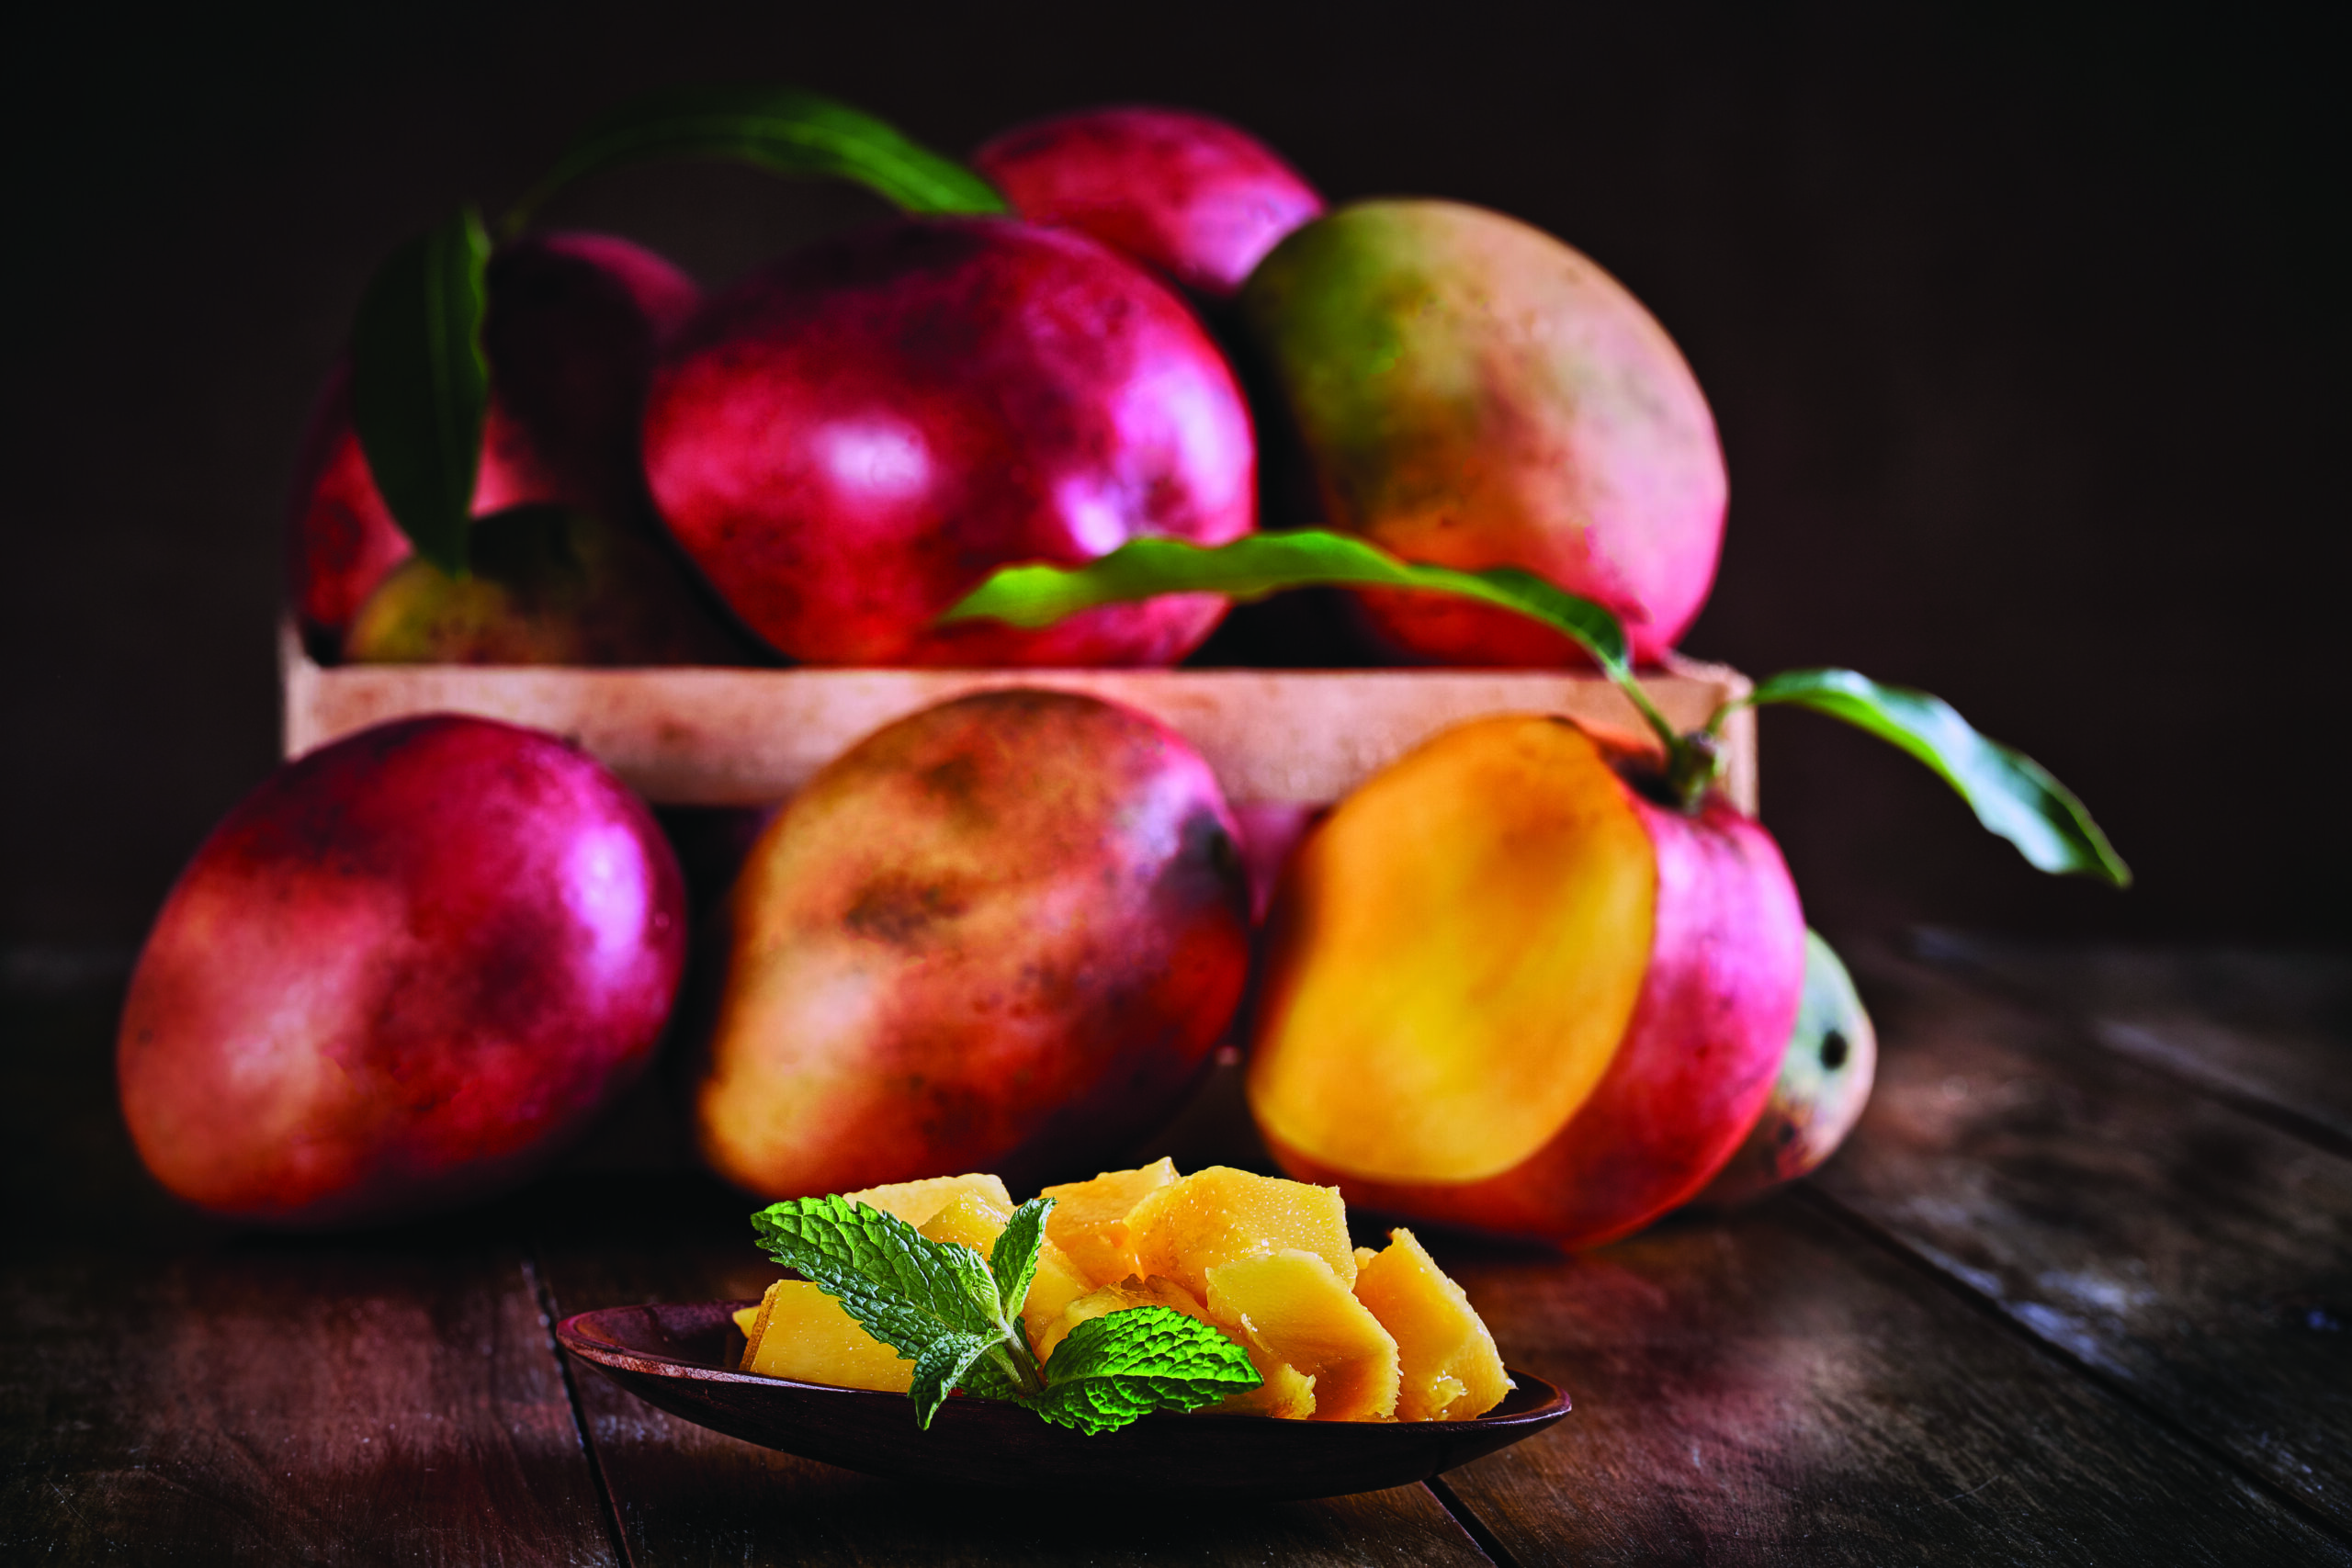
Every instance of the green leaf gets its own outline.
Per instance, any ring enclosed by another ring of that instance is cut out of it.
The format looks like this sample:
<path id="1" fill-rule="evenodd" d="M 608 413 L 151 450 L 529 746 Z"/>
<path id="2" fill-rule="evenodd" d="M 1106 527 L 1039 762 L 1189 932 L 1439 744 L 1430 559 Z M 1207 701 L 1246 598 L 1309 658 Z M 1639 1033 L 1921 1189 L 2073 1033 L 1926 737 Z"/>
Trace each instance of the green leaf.
<path id="1" fill-rule="evenodd" d="M 480 340 L 490 243 L 478 214 L 469 208 L 397 249 L 374 276 L 359 305 L 351 338 L 353 421 L 372 477 L 398 525 L 420 554 L 455 577 L 465 574 L 469 526 L 489 396 L 489 373 Z"/>
<path id="2" fill-rule="evenodd" d="M 978 1360 L 998 1341 L 993 1336 L 951 1333 L 934 1338 L 917 1359 L 910 1393 L 916 1404 L 919 1427 L 927 1429 L 936 1411 Z"/>
<path id="3" fill-rule="evenodd" d="M 832 176 L 857 181 L 908 212 L 1002 213 L 1010 209 L 988 181 L 960 164 L 931 152 L 870 115 L 814 93 L 784 86 L 721 85 L 662 91 L 638 99 L 598 119 L 562 153 L 553 168 L 505 219 L 509 231 L 519 231 L 555 191 L 591 175 L 652 158 L 709 156 L 735 158 L 783 175 Z"/>
<path id="4" fill-rule="evenodd" d="M 760 1244 L 780 1265 L 795 1269 L 836 1299 L 863 1327 L 907 1359 L 919 1360 L 944 1336 L 970 1335 L 993 1344 L 1003 1336 L 996 1314 L 997 1287 L 979 1254 L 966 1247 L 932 1240 L 895 1216 L 839 1196 L 783 1201 L 752 1216 Z"/>
<path id="5" fill-rule="evenodd" d="M 1045 1222 L 1056 1200 L 1038 1197 L 1020 1206 L 1010 1218 L 992 1247 L 989 1267 L 998 1287 L 1001 1314 L 1019 1327 L 1019 1314 L 1031 1288 L 1045 1238 Z"/>
<path id="6" fill-rule="evenodd" d="M 1360 537 L 1317 528 L 1253 534 L 1219 547 L 1202 547 L 1173 539 L 1136 538 L 1078 569 L 1032 564 L 1002 568 L 943 615 L 942 621 L 990 618 L 1030 629 L 1048 626 L 1082 610 L 1176 592 L 1215 592 L 1235 600 L 1254 600 L 1285 590 L 1313 586 L 1387 587 L 1446 592 L 1516 611 L 1570 637 L 1610 673 L 1622 674 L 1627 668 L 1627 643 L 1621 626 L 1609 611 L 1518 568 L 1498 568 L 1474 572 L 1406 562 Z"/>
<path id="7" fill-rule="evenodd" d="M 1048 1386 L 1031 1404 L 1044 1419 L 1091 1435 L 1123 1427 L 1147 1414 L 1162 1410 L 1190 1411 L 1259 1386 L 1261 1380 L 1242 1348 L 1208 1325 L 1161 1306 L 1126 1309 L 1080 1323 L 1058 1346 L 1047 1369 Z"/>
<path id="8" fill-rule="evenodd" d="M 1811 669 L 1782 672 L 1759 683 L 1747 701 L 1754 705 L 1782 704 L 1802 706 L 1844 720 L 1893 743 L 1928 765 L 1969 803 L 1984 829 L 2011 841 L 2030 863 L 2046 873 L 2090 874 L 2120 887 L 2131 885 L 2131 873 L 2077 797 L 2034 761 L 1978 733 L 1947 702 L 1925 693 L 1881 684 L 1848 669 Z"/>

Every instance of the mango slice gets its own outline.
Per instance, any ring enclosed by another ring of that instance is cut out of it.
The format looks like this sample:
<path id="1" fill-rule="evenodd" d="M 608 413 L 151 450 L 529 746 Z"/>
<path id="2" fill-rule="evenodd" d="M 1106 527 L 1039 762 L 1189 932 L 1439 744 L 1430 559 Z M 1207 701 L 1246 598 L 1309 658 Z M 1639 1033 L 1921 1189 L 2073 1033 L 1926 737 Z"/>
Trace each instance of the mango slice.
<path id="1" fill-rule="evenodd" d="M 991 1173 L 971 1173 L 871 1187 L 844 1196 L 891 1214 L 919 1227 L 959 1193 L 970 1192 L 988 1200 L 1008 1216 L 1015 1206 L 1001 1179 Z"/>
<path id="2" fill-rule="evenodd" d="M 1146 1193 L 1126 1217 L 1138 1263 L 1137 1274 L 1172 1278 L 1199 1299 L 1207 1299 L 1209 1269 L 1295 1247 L 1317 1254 L 1345 1287 L 1353 1285 L 1357 1265 L 1346 1229 L 1343 1201 L 1338 1190 L 1262 1176 L 1227 1167 L 1210 1167 Z"/>
<path id="3" fill-rule="evenodd" d="M 742 1370 L 768 1377 L 904 1393 L 910 1389 L 915 1364 L 868 1335 L 838 1303 L 811 1282 L 781 1280 L 770 1286 L 760 1310 L 759 1332 L 747 1349 Z"/>
<path id="4" fill-rule="evenodd" d="M 1400 1382 L 1399 1345 L 1319 1253 L 1287 1247 L 1268 1255 L 1214 1265 L 1207 1269 L 1206 1306 L 1210 1319 L 1247 1347 L 1279 1360 L 1313 1382 L 1315 1420 L 1387 1420 L 1396 1416 Z"/>
<path id="5" fill-rule="evenodd" d="M 1143 1272 L 1135 1250 L 1128 1215 L 1144 1195 L 1178 1180 L 1172 1159 L 1165 1158 L 1134 1170 L 1102 1172 L 1090 1180 L 1043 1188 L 1040 1195 L 1057 1201 L 1047 1219 L 1047 1235 L 1096 1286 L 1113 1285 Z"/>
<path id="6" fill-rule="evenodd" d="M 1408 1229 L 1391 1230 L 1391 1246 L 1376 1253 L 1363 1247 L 1353 1293 L 1396 1340 L 1402 1377 L 1395 1414 L 1402 1421 L 1471 1419 L 1498 1404 L 1512 1386 L 1488 1329 L 1470 1305 L 1462 1288 L 1443 1273 Z"/>
<path id="7" fill-rule="evenodd" d="M 1657 855 L 1635 799 L 1591 734 L 1548 717 L 1498 715 L 1448 729 L 1365 783 L 1300 845 L 1268 930 L 1267 976 L 1246 1078 L 1250 1106 L 1269 1136 L 1322 1168 L 1384 1183 L 1473 1182 L 1507 1171 L 1542 1149 L 1591 1097 L 1624 1036 L 1650 961 L 1657 886 Z"/>

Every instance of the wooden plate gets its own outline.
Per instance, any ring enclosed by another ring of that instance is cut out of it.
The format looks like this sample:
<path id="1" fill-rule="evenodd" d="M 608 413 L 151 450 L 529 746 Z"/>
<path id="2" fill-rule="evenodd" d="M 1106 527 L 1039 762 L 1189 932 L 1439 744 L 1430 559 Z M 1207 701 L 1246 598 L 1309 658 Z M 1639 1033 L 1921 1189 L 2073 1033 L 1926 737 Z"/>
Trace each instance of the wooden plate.
<path id="1" fill-rule="evenodd" d="M 729 1370 L 743 1345 L 730 1314 L 745 1302 L 615 1307 L 570 1316 L 555 1331 L 563 1348 L 641 1398 L 673 1415 L 755 1444 L 869 1473 L 992 1487 L 1053 1482 L 1234 1498 L 1299 1499 L 1371 1491 L 1423 1480 L 1542 1431 L 1568 1414 L 1570 1399 L 1555 1386 L 1520 1371 L 1510 1373 L 1518 1386 L 1493 1412 L 1472 1421 L 1414 1423 L 1329 1423 L 1212 1416 L 1153 1416 L 1114 1432 L 1090 1438 L 1046 1423 L 1024 1409 L 996 1402 L 951 1397 L 925 1432 L 905 1395 L 792 1382 Z"/>

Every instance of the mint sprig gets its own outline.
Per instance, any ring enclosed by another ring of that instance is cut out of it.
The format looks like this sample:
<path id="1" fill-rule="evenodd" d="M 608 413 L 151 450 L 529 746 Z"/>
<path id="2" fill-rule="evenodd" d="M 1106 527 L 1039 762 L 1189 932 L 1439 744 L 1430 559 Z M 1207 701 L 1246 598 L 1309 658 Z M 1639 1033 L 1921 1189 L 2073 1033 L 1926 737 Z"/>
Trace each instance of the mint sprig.
<path id="1" fill-rule="evenodd" d="M 1241 1348 L 1207 1325 L 1157 1305 L 1115 1312 L 1077 1325 L 1041 1371 L 1030 1349 L 1020 1310 L 1035 1275 L 1052 1199 L 1035 1199 L 1014 1213 L 985 1260 L 971 1247 L 932 1240 L 896 1216 L 838 1195 L 785 1201 L 752 1215 L 762 1249 L 832 1297 L 871 1335 L 916 1364 L 910 1390 L 921 1427 L 927 1428 L 940 1405 L 954 1391 L 1024 1404 L 1048 1421 L 1091 1434 L 1114 1429 L 1155 1410 L 1191 1411 L 1260 1384 Z"/>
<path id="2" fill-rule="evenodd" d="M 1242 1348 L 1209 1325 L 1161 1305 L 1126 1309 L 1080 1323 L 1057 1345 L 1050 1365 L 1051 1382 L 1031 1404 L 1045 1419 L 1091 1435 L 1116 1428 L 1155 1410 L 1193 1410 L 1259 1386 L 1261 1381 Z"/>

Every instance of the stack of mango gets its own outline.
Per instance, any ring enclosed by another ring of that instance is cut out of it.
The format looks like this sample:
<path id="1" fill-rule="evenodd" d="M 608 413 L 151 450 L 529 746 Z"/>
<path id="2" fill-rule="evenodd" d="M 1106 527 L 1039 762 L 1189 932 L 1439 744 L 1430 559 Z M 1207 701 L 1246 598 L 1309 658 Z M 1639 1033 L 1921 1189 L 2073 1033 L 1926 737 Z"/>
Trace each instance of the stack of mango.
<path id="1" fill-rule="evenodd" d="M 1328 1420 L 1468 1420 L 1495 1406 L 1511 1386 L 1491 1336 L 1459 1288 L 1407 1229 L 1392 1230 L 1386 1248 L 1351 1247 L 1339 1190 L 1215 1166 L 1181 1178 L 1169 1159 L 1042 1190 L 1055 1204 L 1022 1319 L 1033 1350 L 1050 1371 L 1052 1352 L 1079 1323 L 1131 1307 L 1160 1305 L 1211 1325 L 1245 1348 L 1262 1383 L 1216 1407 L 1225 1413 Z M 870 1336 L 817 1284 L 785 1279 L 735 1315 L 747 1341 L 741 1370 L 794 1381 L 907 1393 L 915 1365 Z M 912 1224 L 923 1236 L 988 1253 L 1016 1206 L 998 1176 L 972 1174 L 876 1187 L 847 1196 Z"/>

